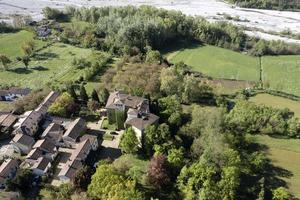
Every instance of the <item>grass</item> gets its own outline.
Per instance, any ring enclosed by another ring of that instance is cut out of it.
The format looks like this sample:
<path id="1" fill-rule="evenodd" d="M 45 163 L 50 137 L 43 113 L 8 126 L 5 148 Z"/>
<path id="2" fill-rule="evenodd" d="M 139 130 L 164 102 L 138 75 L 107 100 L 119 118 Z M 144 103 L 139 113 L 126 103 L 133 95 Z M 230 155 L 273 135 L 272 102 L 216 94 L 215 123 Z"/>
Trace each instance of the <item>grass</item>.
<path id="1" fill-rule="evenodd" d="M 22 56 L 21 49 L 22 44 L 25 42 L 27 42 L 33 40 L 35 43 L 37 49 L 41 47 L 46 44 L 46 42 L 39 40 L 34 40 L 34 33 L 24 30 L 23 30 L 16 33 L 6 33 L 0 34 L 0 54 L 5 54 L 10 57 L 11 60 L 16 60 L 14 59 L 18 56 Z"/>
<path id="2" fill-rule="evenodd" d="M 103 136 L 103 140 L 105 140 L 112 141 L 114 138 L 115 137 L 109 134 L 110 133 L 105 133 Z"/>
<path id="3" fill-rule="evenodd" d="M 253 57 L 226 49 L 207 45 L 203 46 L 199 45 L 187 45 L 185 46 L 179 45 L 179 47 L 165 51 L 165 55 L 171 63 L 176 63 L 182 61 L 191 66 L 193 70 L 201 72 L 215 78 L 236 79 L 240 80 L 257 81 L 259 80 L 259 61 L 257 57 Z M 268 84 L 271 89 L 277 90 L 300 96 L 300 55 L 298 56 L 266 56 L 262 58 L 263 77 L 263 81 Z"/>
<path id="4" fill-rule="evenodd" d="M 116 125 L 114 124 L 109 124 L 108 120 L 109 119 L 105 118 L 102 123 L 101 126 L 102 129 L 105 129 L 115 131 L 116 129 Z"/>
<path id="5" fill-rule="evenodd" d="M 245 80 L 258 81 L 259 79 L 258 60 L 252 57 L 229 50 L 207 45 L 208 46 L 194 45 L 190 48 L 181 49 L 172 53 L 167 56 L 170 61 L 174 63 L 182 61 L 191 66 L 193 70 L 197 71 L 201 71 L 203 73 L 216 78 L 236 79 L 241 80 Z"/>
<path id="6" fill-rule="evenodd" d="M 268 106 L 269 106 L 280 109 L 287 108 L 294 112 L 295 116 L 300 118 L 300 102 L 291 100 L 286 98 L 275 96 L 268 94 L 258 94 L 255 96 L 250 98 L 250 101 L 254 102 L 258 104 L 262 104 Z"/>
<path id="7" fill-rule="evenodd" d="M 11 84 L 17 85 L 21 85 L 22 87 L 39 88 L 49 82 L 55 83 L 57 84 L 70 81 L 76 80 L 84 74 L 84 70 L 75 68 L 71 63 L 74 58 L 91 58 L 93 55 L 93 51 L 90 49 L 85 49 L 72 46 L 60 43 L 56 43 L 41 51 L 36 53 L 37 54 L 34 58 L 33 57 L 28 70 L 25 69 L 22 63 L 18 62 L 16 66 L 11 66 L 8 71 L 0 71 L 0 85 Z"/>
<path id="8" fill-rule="evenodd" d="M 0 111 L 5 111 L 5 110 L 9 111 L 9 110 L 13 109 L 13 106 L 11 102 L 0 101 Z"/>
<path id="9" fill-rule="evenodd" d="M 300 163 L 300 139 L 283 139 L 273 138 L 268 136 L 262 135 L 256 135 L 252 136 L 257 142 L 265 145 L 268 147 L 267 154 L 270 159 L 274 165 L 282 168 L 287 170 L 292 173 L 292 177 L 286 177 L 282 178 L 287 184 L 289 190 L 295 197 L 300 198 L 300 167 L 299 169 Z"/>

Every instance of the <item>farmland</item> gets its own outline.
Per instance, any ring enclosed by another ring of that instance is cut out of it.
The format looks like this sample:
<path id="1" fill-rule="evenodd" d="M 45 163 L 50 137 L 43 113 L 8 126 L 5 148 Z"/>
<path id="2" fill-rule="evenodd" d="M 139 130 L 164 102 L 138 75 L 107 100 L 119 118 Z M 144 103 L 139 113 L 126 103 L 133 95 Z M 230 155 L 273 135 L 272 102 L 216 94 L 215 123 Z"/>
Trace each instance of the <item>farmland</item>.
<path id="1" fill-rule="evenodd" d="M 299 117 L 300 119 L 300 102 L 296 101 L 295 101 L 281 97 L 275 96 L 268 94 L 259 94 L 255 96 L 250 98 L 250 101 L 254 102 L 258 104 L 262 104 L 268 106 L 281 109 L 286 108 L 287 108 L 294 112 L 295 116 Z"/>
<path id="2" fill-rule="evenodd" d="M 289 191 L 297 197 L 300 197 L 300 170 L 299 166 L 300 160 L 300 139 L 283 139 L 273 138 L 268 136 L 256 135 L 257 136 L 252 136 L 257 142 L 263 144 L 267 146 L 267 150 L 266 151 L 267 155 L 271 160 L 273 165 L 287 171 L 290 176 L 282 177 L 284 176 L 278 177 L 286 182 L 288 187 Z"/>
<path id="3" fill-rule="evenodd" d="M 236 79 L 240 80 L 257 81 L 259 80 L 259 62 L 258 58 L 235 52 L 217 47 L 209 46 L 194 45 L 191 47 L 183 48 L 169 52 L 166 55 L 169 60 L 174 63 L 182 61 L 191 66 L 193 70 L 201 72 L 215 78 Z M 300 56 L 266 56 L 262 58 L 263 80 L 271 89 L 278 90 L 296 95 L 300 95 L 300 81 L 298 77 L 300 76 Z"/>

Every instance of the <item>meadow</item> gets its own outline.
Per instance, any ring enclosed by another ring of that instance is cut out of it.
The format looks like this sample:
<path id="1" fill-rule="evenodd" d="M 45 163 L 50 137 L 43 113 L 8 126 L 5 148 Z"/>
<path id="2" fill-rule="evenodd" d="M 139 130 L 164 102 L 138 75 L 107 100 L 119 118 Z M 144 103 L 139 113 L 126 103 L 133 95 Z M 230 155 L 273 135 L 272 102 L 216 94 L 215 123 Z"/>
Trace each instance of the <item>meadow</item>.
<path id="1" fill-rule="evenodd" d="M 196 44 L 171 50 L 165 54 L 170 62 L 175 63 L 182 61 L 191 66 L 193 70 L 202 72 L 203 73 L 214 78 L 232 79 L 254 81 L 259 81 L 259 59 L 256 57 L 249 56 L 245 54 L 213 46 L 205 45 L 194 45 Z M 268 88 L 300 96 L 300 56 L 266 56 L 262 58 L 262 67 L 263 71 L 262 75 L 263 81 Z"/>
<path id="2" fill-rule="evenodd" d="M 84 70 L 75 68 L 72 64 L 72 60 L 75 58 L 89 58 L 93 56 L 93 51 L 90 49 L 85 49 L 72 46 L 60 43 L 55 43 L 50 46 L 36 53 L 36 56 L 32 57 L 28 69 L 25 69 L 23 63 L 19 62 L 13 62 L 10 67 L 9 70 L 5 71 L 4 70 L 0 71 L 0 85 L 19 85 L 23 87 L 29 87 L 33 89 L 39 88 L 48 83 L 48 82 L 57 83 L 72 81 L 77 79 L 84 74 Z"/>
<path id="3" fill-rule="evenodd" d="M 286 182 L 289 191 L 298 198 L 300 197 L 300 170 L 299 166 L 300 162 L 300 139 L 284 139 L 274 138 L 269 136 L 263 135 L 254 135 L 256 136 L 251 136 L 255 141 L 259 143 L 267 146 L 266 152 L 268 157 L 272 162 L 273 165 L 287 171 L 290 176 L 280 176 L 278 177 Z"/>
<path id="4" fill-rule="evenodd" d="M 255 96 L 250 98 L 249 100 L 258 104 L 262 104 L 268 106 L 281 109 L 286 108 L 287 108 L 294 112 L 295 116 L 299 118 L 300 118 L 300 102 L 281 97 L 275 96 L 269 94 L 265 94 L 258 94 Z"/>
<path id="5" fill-rule="evenodd" d="M 16 60 L 14 59 L 18 56 L 22 56 L 21 47 L 24 42 L 33 41 L 34 41 L 35 44 L 37 49 L 42 47 L 42 46 L 47 44 L 46 42 L 39 40 L 34 39 L 34 33 L 24 30 L 14 33 L 6 33 L 0 34 L 0 54 L 6 54 L 12 60 Z"/>

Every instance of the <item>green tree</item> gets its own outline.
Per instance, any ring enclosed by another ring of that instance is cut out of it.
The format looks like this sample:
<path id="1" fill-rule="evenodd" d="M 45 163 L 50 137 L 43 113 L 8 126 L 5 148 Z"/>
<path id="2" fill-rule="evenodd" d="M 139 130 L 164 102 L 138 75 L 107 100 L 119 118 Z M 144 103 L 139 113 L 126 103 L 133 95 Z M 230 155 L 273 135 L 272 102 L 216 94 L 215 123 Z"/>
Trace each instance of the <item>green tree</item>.
<path id="1" fill-rule="evenodd" d="M 281 187 L 278 188 L 272 191 L 272 196 L 273 194 L 272 200 L 290 200 L 291 198 L 290 194 L 289 194 L 285 188 Z"/>
<path id="2" fill-rule="evenodd" d="M 11 61 L 6 55 L 2 54 L 0 54 L 0 60 L 3 66 L 4 70 L 7 70 L 8 68 L 8 64 L 12 62 Z"/>
<path id="3" fill-rule="evenodd" d="M 94 88 L 91 95 L 92 100 L 96 101 L 96 102 L 100 103 L 100 100 L 97 92 Z"/>
<path id="4" fill-rule="evenodd" d="M 136 134 L 132 128 L 131 127 L 127 129 L 126 129 L 124 133 L 121 138 L 119 147 L 120 147 L 123 153 L 130 154 L 136 154 L 138 152 L 140 143 L 136 135 Z"/>
<path id="5" fill-rule="evenodd" d="M 64 117 L 66 117 L 73 113 L 71 113 L 67 112 L 69 111 L 68 108 L 74 104 L 74 101 L 70 94 L 66 92 L 65 91 L 62 95 L 57 98 L 53 104 L 49 107 L 48 112 L 53 115 Z"/>
<path id="6" fill-rule="evenodd" d="M 25 56 L 21 57 L 17 57 L 17 60 L 21 62 L 23 62 L 23 64 L 24 64 L 26 69 L 28 69 L 29 63 L 31 60 L 29 56 Z"/>
<path id="7" fill-rule="evenodd" d="M 103 104 L 101 105 L 105 105 L 108 99 L 110 94 L 107 88 L 103 88 L 105 89 L 101 90 L 100 95 L 100 102 Z"/>
<path id="8" fill-rule="evenodd" d="M 34 41 L 30 41 L 23 43 L 21 47 L 22 53 L 25 55 L 23 56 L 27 56 L 30 57 L 34 51 L 35 47 L 35 45 Z"/>
<path id="9" fill-rule="evenodd" d="M 155 50 L 157 51 L 153 50 L 148 50 L 146 54 L 146 62 L 149 63 L 153 63 L 160 64 L 162 60 L 162 57 L 159 51 Z"/>
<path id="10" fill-rule="evenodd" d="M 96 173 L 92 177 L 91 183 L 88 187 L 88 194 L 93 198 L 98 199 L 115 200 L 120 199 L 131 200 L 141 200 L 146 198 L 143 193 L 137 190 L 135 181 L 130 180 L 126 179 L 123 175 L 115 171 L 111 165 L 107 164 L 102 164 L 97 167 Z"/>
<path id="11" fill-rule="evenodd" d="M 75 188 L 76 189 L 80 191 L 86 191 L 91 181 L 92 171 L 92 169 L 91 168 L 87 166 L 84 166 L 77 171 L 73 180 L 73 184 Z"/>
<path id="12" fill-rule="evenodd" d="M 15 191 L 16 189 L 20 191 L 24 196 L 27 196 L 28 192 L 32 188 L 33 180 L 34 176 L 31 170 L 27 169 L 19 169 L 16 174 L 16 176 L 12 179 L 11 179 L 7 182 L 7 186 L 9 190 Z"/>
<path id="13" fill-rule="evenodd" d="M 181 120 L 182 108 L 179 100 L 176 96 L 172 95 L 174 96 L 169 96 L 159 99 L 158 104 L 159 102 L 160 115 L 165 122 L 167 122 L 171 125 L 179 126 L 181 124 Z"/>
<path id="14" fill-rule="evenodd" d="M 76 102 L 77 99 L 77 95 L 75 91 L 74 85 L 70 85 L 67 87 L 67 91 Z"/>
<path id="15" fill-rule="evenodd" d="M 88 97 L 86 90 L 83 84 L 82 86 L 81 84 L 80 89 L 80 96 L 81 100 L 85 103 L 87 103 L 89 98 Z"/>
<path id="16" fill-rule="evenodd" d="M 185 148 L 181 147 L 177 149 L 175 148 L 173 148 L 168 151 L 168 155 L 167 157 L 168 161 L 171 165 L 177 169 L 181 169 L 179 168 L 183 167 L 184 163 L 184 149 Z"/>
<path id="17" fill-rule="evenodd" d="M 163 68 L 161 71 L 160 77 L 161 83 L 160 90 L 166 94 L 169 95 L 176 95 L 181 96 L 182 92 L 183 80 L 183 76 L 178 73 L 174 68 Z"/>

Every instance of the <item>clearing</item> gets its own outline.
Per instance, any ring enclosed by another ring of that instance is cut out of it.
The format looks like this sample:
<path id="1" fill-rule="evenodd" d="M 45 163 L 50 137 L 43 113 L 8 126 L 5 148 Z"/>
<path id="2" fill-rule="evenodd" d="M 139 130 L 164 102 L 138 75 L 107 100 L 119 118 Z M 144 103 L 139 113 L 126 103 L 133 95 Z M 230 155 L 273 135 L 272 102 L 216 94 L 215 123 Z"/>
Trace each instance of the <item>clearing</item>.
<path id="1" fill-rule="evenodd" d="M 257 142 L 265 145 L 269 148 L 265 151 L 267 151 L 267 155 L 271 160 L 273 164 L 277 167 L 279 167 L 289 171 L 292 175 L 289 177 L 278 177 L 286 182 L 289 190 L 295 197 L 300 198 L 300 167 L 299 169 L 300 161 L 300 139 L 282 139 L 274 138 L 264 135 L 256 135 L 252 136 Z"/>
<path id="2" fill-rule="evenodd" d="M 255 81 L 259 81 L 259 58 L 236 52 L 230 50 L 208 45 L 203 46 L 199 45 L 191 45 L 187 47 L 183 47 L 179 45 L 178 49 L 174 49 L 165 54 L 171 63 L 176 63 L 182 61 L 191 66 L 193 70 L 198 71 L 213 77 L 213 78 L 234 79 L 240 80 Z M 269 85 L 270 89 L 273 89 L 300 96 L 300 55 L 295 56 L 266 56 L 262 58 L 263 77 L 263 81 Z"/>
<path id="3" fill-rule="evenodd" d="M 300 102 L 281 97 L 275 96 L 268 94 L 264 93 L 262 94 L 258 94 L 255 96 L 250 98 L 250 101 L 254 102 L 258 104 L 262 104 L 268 106 L 281 109 L 286 108 L 287 108 L 294 112 L 295 116 L 299 118 L 300 118 Z"/>

